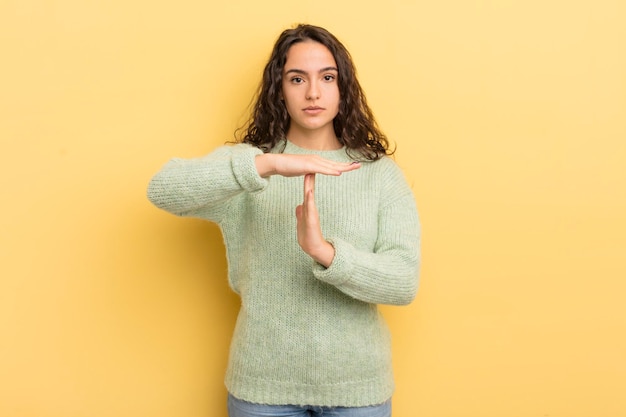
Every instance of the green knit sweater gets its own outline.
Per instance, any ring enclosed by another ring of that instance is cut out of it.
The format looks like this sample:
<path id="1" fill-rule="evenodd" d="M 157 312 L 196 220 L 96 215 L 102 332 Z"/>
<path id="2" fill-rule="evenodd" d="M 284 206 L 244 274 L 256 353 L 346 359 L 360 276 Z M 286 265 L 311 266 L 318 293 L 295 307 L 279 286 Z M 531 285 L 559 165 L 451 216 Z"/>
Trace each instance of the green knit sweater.
<path id="1" fill-rule="evenodd" d="M 335 248 L 335 258 L 328 269 L 314 262 L 297 244 L 295 208 L 303 200 L 303 177 L 260 177 L 253 161 L 262 150 L 245 144 L 222 146 L 203 158 L 170 160 L 152 179 L 148 188 L 149 199 L 158 207 L 177 215 L 198 217 L 215 222 L 220 226 L 227 250 L 230 286 L 240 295 L 242 303 L 232 341 L 226 380 L 227 389 L 235 397 L 255 403 L 331 406 L 364 406 L 382 403 L 391 397 L 394 388 L 388 327 L 377 309 L 377 304 L 403 305 L 412 302 L 416 293 L 419 267 L 420 227 L 413 195 L 397 165 L 388 156 L 373 162 L 363 162 L 361 168 L 337 177 L 317 175 L 315 197 L 324 236 Z M 300 148 L 290 142 L 283 143 L 271 152 L 294 154 L 316 154 L 336 161 L 352 161 L 344 149 L 329 151 L 313 151 Z"/>

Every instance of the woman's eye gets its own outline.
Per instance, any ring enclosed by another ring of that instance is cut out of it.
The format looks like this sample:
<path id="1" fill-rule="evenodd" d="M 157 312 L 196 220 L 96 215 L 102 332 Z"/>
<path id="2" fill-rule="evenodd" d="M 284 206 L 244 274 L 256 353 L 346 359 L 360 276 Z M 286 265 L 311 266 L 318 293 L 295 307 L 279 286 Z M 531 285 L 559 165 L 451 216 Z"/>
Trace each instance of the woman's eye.
<path id="1" fill-rule="evenodd" d="M 291 80 L 291 82 L 298 84 L 303 82 L 303 79 L 300 77 L 293 77 Z"/>
<path id="2" fill-rule="evenodd" d="M 326 75 L 322 78 L 326 81 L 331 81 L 335 80 L 335 77 L 336 76 L 328 74 L 330 75 Z"/>

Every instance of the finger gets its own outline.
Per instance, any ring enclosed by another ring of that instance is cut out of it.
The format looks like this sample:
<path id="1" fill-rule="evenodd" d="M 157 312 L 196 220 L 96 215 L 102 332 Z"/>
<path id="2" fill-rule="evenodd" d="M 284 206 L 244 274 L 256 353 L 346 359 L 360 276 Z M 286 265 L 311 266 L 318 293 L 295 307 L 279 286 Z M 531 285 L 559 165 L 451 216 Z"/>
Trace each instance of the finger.
<path id="1" fill-rule="evenodd" d="M 357 169 L 361 166 L 359 162 L 340 162 L 334 161 L 319 157 L 315 157 L 310 160 L 312 164 L 311 165 L 311 173 L 316 173 L 328 175 L 341 175 L 341 173 L 351 171 Z"/>
<path id="2" fill-rule="evenodd" d="M 306 205 L 308 188 L 308 178 L 310 174 L 305 174 L 303 178 L 303 205 Z"/>
<path id="3" fill-rule="evenodd" d="M 311 173 L 316 173 L 320 174 L 337 176 L 341 174 L 346 168 L 332 161 L 325 160 L 321 160 L 316 162 L 316 166 L 312 169 Z"/>
<path id="4" fill-rule="evenodd" d="M 361 162 L 357 161 L 353 161 L 348 165 L 346 173 L 348 171 L 352 171 L 360 168 L 361 166 Z"/>
<path id="5" fill-rule="evenodd" d="M 307 202 L 308 206 L 307 206 L 309 210 L 316 210 L 315 201 L 315 174 L 310 174 L 308 182 L 309 186 L 309 190 L 307 196 Z"/>
<path id="6" fill-rule="evenodd" d="M 306 205 L 308 198 L 309 193 L 313 190 L 314 186 L 314 182 L 315 174 L 306 174 L 304 177 L 304 189 L 303 187 L 304 195 L 304 204 Z"/>
<path id="7" fill-rule="evenodd" d="M 310 192 L 314 192 L 315 186 L 315 174 L 313 173 L 308 175 L 307 174 L 308 180 L 308 184 L 309 190 Z"/>
<path id="8" fill-rule="evenodd" d="M 360 168 L 361 166 L 360 162 L 354 161 L 356 162 L 348 163 L 333 163 L 332 168 L 337 170 L 339 176 L 342 173 L 352 171 Z"/>

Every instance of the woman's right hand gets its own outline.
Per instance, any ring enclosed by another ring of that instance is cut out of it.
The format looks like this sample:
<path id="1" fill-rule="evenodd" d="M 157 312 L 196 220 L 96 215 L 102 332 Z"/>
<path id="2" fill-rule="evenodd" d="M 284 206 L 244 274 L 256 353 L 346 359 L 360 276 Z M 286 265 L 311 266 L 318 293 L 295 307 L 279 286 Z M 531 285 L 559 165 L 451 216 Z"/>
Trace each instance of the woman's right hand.
<path id="1" fill-rule="evenodd" d="M 360 168 L 361 164 L 357 162 L 340 162 L 329 160 L 313 154 L 304 155 L 284 154 L 273 154 L 268 153 L 256 156 L 255 163 L 260 176 L 265 177 L 273 175 L 279 175 L 287 177 L 291 177 L 300 176 L 308 174 L 318 174 L 338 176 L 345 172 L 353 171 Z"/>

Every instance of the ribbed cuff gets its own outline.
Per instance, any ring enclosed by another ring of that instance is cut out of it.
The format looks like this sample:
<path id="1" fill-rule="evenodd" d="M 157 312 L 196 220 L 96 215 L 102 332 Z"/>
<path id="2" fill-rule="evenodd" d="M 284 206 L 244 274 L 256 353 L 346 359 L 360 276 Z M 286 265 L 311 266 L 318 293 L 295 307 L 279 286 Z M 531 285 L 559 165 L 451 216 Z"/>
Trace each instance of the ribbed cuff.
<path id="1" fill-rule="evenodd" d="M 328 238 L 327 240 L 335 248 L 335 254 L 331 265 L 327 268 L 320 264 L 316 263 L 313 269 L 314 276 L 321 281 L 325 282 L 334 286 L 341 285 L 350 279 L 353 266 L 349 256 L 350 246 L 345 242 L 336 238 Z"/>
<path id="2" fill-rule="evenodd" d="M 250 192 L 261 191 L 266 188 L 268 184 L 268 180 L 259 175 L 255 164 L 255 157 L 264 153 L 257 147 L 250 147 L 240 151 L 236 151 L 232 156 L 232 160 L 231 161 L 233 173 L 237 181 L 243 189 Z"/>

